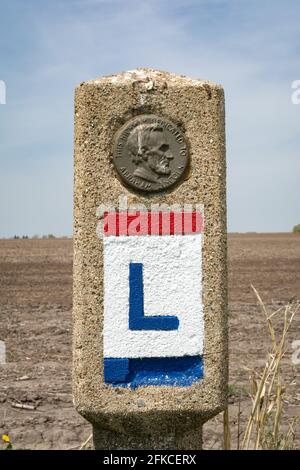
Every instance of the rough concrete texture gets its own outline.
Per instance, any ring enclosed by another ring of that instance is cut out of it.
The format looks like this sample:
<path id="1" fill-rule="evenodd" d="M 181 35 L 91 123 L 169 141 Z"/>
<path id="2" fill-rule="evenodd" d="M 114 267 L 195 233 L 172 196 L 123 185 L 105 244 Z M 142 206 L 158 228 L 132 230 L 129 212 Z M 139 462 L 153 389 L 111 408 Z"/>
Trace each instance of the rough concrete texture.
<path id="1" fill-rule="evenodd" d="M 175 429 L 175 425 L 161 428 L 158 432 L 154 433 L 132 434 L 127 434 L 105 429 L 99 426 L 93 426 L 93 438 L 95 450 L 104 450 L 108 449 L 113 450 L 124 450 L 128 449 L 153 450 L 173 449 L 178 450 L 202 450 L 202 423 L 200 423 L 196 429 L 192 423 L 190 429 L 185 429 L 181 430 L 180 421 L 179 426 Z"/>
<path id="2" fill-rule="evenodd" d="M 74 356 L 73 385 L 75 406 L 79 412 L 95 425 L 94 438 L 96 448 L 116 449 L 121 448 L 185 449 L 201 447 L 201 424 L 225 408 L 227 399 L 227 271 L 226 248 L 226 216 L 224 94 L 221 86 L 205 81 L 148 69 L 138 69 L 134 71 L 81 83 L 76 89 L 75 104 L 75 183 L 74 206 Z M 140 387 L 135 390 L 115 388 L 103 383 L 102 357 L 103 353 L 103 244 L 96 234 L 97 217 L 96 210 L 99 204 L 113 203 L 117 208 L 120 194 L 126 194 L 129 204 L 141 202 L 150 208 L 150 203 L 180 204 L 191 203 L 204 205 L 205 223 L 203 246 L 203 297 L 205 325 L 204 330 L 204 358 L 205 378 L 200 382 L 189 387 Z M 185 178 L 175 187 L 157 194 L 141 194 L 125 187 L 118 177 L 111 162 L 114 136 L 123 124 L 132 117 L 144 113 L 153 114 L 169 119 L 182 129 L 189 144 L 190 166 Z"/>

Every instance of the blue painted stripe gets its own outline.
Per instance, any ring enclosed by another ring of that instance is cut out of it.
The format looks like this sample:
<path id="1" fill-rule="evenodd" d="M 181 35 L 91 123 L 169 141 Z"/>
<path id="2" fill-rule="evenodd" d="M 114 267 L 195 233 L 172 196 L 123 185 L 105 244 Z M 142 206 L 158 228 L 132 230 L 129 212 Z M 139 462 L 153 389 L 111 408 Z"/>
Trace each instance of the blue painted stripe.
<path id="1" fill-rule="evenodd" d="M 158 316 L 145 316 L 144 311 L 143 277 L 143 263 L 130 263 L 129 268 L 129 329 L 132 330 L 176 330 L 179 326 L 179 319 L 175 316 L 164 315 Z"/>
<path id="2" fill-rule="evenodd" d="M 126 382 L 129 372 L 129 360 L 125 358 L 126 359 L 120 358 L 104 358 L 104 379 L 105 383 L 111 383 Z"/>
<path id="3" fill-rule="evenodd" d="M 149 358 L 134 359 L 110 358 L 104 358 L 104 381 L 112 386 L 136 388 L 140 386 L 148 386 L 152 385 L 159 386 L 189 386 L 203 378 L 203 361 L 201 356 L 185 356 L 181 357 Z"/>

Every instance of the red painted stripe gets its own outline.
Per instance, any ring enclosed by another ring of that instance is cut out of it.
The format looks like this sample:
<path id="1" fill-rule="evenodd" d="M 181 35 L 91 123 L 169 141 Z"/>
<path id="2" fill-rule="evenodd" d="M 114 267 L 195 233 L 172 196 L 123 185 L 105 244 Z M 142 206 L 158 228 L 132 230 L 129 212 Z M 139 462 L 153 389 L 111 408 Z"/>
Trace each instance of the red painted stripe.
<path id="1" fill-rule="evenodd" d="M 204 230 L 204 218 L 202 213 L 198 211 L 188 212 L 146 212 L 136 211 L 135 213 L 131 212 L 108 212 L 104 213 L 104 235 L 109 236 L 113 235 L 117 236 L 152 235 L 166 235 L 202 233 Z"/>

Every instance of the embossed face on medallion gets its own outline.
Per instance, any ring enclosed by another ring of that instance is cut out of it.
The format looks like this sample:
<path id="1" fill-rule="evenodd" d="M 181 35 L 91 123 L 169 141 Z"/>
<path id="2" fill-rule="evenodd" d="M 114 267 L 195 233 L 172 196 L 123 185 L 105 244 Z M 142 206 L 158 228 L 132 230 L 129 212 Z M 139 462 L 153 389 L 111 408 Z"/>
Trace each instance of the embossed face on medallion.
<path id="1" fill-rule="evenodd" d="M 113 156 L 113 162 L 118 173 L 125 182 L 136 189 L 149 192 L 166 189 L 175 184 L 183 176 L 188 164 L 188 147 L 183 134 L 175 124 L 163 118 L 153 115 L 140 115 L 130 120 L 120 129 L 115 138 Z"/>

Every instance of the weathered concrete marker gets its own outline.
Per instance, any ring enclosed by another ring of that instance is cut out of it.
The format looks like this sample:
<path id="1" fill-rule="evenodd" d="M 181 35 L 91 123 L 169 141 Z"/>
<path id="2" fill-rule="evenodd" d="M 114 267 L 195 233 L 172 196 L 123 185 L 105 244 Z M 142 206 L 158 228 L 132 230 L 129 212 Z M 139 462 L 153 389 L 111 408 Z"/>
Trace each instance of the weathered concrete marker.
<path id="1" fill-rule="evenodd" d="M 140 69 L 83 83 L 76 88 L 75 113 L 74 275 L 74 398 L 77 410 L 93 424 L 95 448 L 102 449 L 201 449 L 202 424 L 226 407 L 227 395 L 227 292 L 224 97 L 222 87 L 208 82 L 148 69 Z"/>

